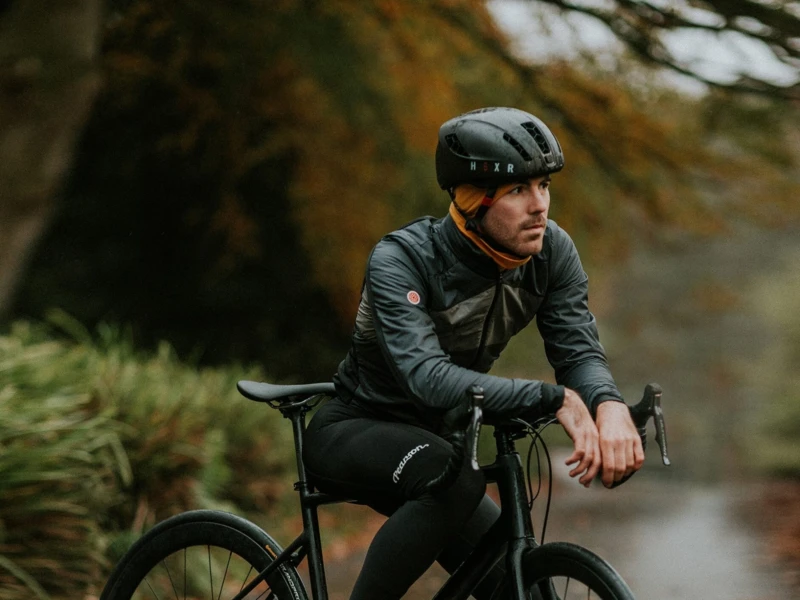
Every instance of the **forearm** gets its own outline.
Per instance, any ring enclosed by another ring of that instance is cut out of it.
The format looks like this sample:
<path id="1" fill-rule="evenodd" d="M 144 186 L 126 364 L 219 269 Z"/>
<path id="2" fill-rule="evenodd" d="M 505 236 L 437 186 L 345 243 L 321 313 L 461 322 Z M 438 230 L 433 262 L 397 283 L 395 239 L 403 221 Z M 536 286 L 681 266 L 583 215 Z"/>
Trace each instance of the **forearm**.
<path id="1" fill-rule="evenodd" d="M 622 401 L 622 396 L 615 383 L 605 358 L 601 356 L 591 356 L 585 358 L 568 369 L 561 369 L 556 372 L 556 376 L 558 383 L 566 386 L 578 392 L 594 417 L 596 415 L 597 407 L 604 401 Z"/>
<path id="2" fill-rule="evenodd" d="M 489 419 L 500 417 L 507 418 L 519 416 L 554 414 L 562 405 L 564 396 L 564 387 L 536 380 L 512 379 L 480 373 L 458 366 L 446 359 L 431 358 L 412 368 L 403 368 L 409 394 L 418 402 L 427 408 L 446 410 L 455 406 L 465 398 L 470 387 L 478 384 L 485 392 L 484 411 Z"/>
<path id="3" fill-rule="evenodd" d="M 583 270 L 576 250 L 567 235 L 563 233 L 555 240 L 551 268 L 551 281 L 544 301 L 537 316 L 537 325 L 543 338 L 548 359 L 553 367 L 558 383 L 578 391 L 594 417 L 598 405 L 607 399 L 622 400 L 621 395 L 612 377 L 603 347 L 600 342 L 596 322 L 588 304 L 588 278 Z"/>

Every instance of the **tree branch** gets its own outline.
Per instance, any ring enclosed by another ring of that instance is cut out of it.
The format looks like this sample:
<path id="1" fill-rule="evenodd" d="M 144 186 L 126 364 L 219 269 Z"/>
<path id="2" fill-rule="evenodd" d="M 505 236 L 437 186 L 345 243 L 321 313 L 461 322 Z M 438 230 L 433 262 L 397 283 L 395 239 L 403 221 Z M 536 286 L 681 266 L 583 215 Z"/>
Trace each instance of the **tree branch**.
<path id="1" fill-rule="evenodd" d="M 766 44 L 778 61 L 796 69 L 800 55 L 800 18 L 777 6 L 768 6 L 749 0 L 711 0 L 704 2 L 690 0 L 690 4 L 719 16 L 719 24 L 703 22 L 692 18 L 675 6 L 657 6 L 647 1 L 627 0 L 615 0 L 615 7 L 607 9 L 579 4 L 566 0 L 539 0 L 567 12 L 576 12 L 590 16 L 606 25 L 619 39 L 644 61 L 676 71 L 712 87 L 787 99 L 800 99 L 800 81 L 784 87 L 762 78 L 742 74 L 734 81 L 727 83 L 712 80 L 677 60 L 659 38 L 662 32 L 684 29 L 702 30 L 717 34 L 728 31 L 738 33 Z M 747 19 L 752 19 L 764 26 L 763 30 L 749 26 Z"/>

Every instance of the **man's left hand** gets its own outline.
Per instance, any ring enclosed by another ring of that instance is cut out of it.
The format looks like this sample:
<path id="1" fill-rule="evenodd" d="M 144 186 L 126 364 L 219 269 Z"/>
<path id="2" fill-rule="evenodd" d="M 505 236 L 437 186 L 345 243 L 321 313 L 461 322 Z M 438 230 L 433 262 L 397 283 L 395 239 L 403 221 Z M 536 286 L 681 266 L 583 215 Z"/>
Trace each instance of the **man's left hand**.
<path id="1" fill-rule="evenodd" d="M 610 488 L 613 483 L 638 470 L 644 464 L 644 454 L 640 437 L 632 421 L 628 407 L 623 402 L 605 401 L 598 406 L 596 421 L 599 433 L 599 442 L 602 459 L 602 481 L 605 487 Z"/>

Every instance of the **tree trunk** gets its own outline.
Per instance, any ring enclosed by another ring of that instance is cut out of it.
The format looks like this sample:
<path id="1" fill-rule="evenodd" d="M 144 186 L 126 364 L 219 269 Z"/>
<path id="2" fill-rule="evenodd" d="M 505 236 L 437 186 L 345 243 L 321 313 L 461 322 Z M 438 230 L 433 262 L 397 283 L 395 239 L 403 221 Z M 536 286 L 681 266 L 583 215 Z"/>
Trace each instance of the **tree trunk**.
<path id="1" fill-rule="evenodd" d="M 71 163 L 74 147 L 100 86 L 99 53 L 102 18 L 102 0 L 13 0 L 4 8 L 0 8 L 0 319 L 9 312 L 14 292 L 37 240 L 45 230 L 54 211 L 59 188 Z"/>

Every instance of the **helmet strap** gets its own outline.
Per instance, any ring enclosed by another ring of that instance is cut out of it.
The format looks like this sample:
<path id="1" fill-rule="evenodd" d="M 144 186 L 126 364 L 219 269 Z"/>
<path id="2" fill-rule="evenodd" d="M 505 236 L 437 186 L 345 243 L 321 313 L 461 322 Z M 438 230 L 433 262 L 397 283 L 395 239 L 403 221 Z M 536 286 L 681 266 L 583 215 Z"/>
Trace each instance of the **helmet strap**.
<path id="1" fill-rule="evenodd" d="M 478 232 L 478 226 L 481 222 L 489 208 L 492 204 L 494 200 L 494 197 L 497 191 L 497 187 L 493 186 L 488 188 L 484 197 L 474 217 L 468 220 L 466 225 L 468 229 L 471 229 L 470 225 L 470 221 L 472 221 L 474 229 L 471 230 Z"/>
<path id="2" fill-rule="evenodd" d="M 467 229 L 473 231 L 474 231 L 473 226 L 470 225 L 472 219 L 467 212 L 460 207 L 456 201 L 456 197 L 455 193 L 454 188 L 449 188 L 448 191 L 453 205 L 457 211 L 465 220 Z"/>
<path id="3" fill-rule="evenodd" d="M 479 226 L 486 213 L 493 202 L 498 187 L 493 186 L 488 188 L 474 216 L 470 216 L 455 202 L 455 193 L 453 188 L 448 189 L 452 202 L 456 209 L 464 218 L 466 222 L 465 225 L 466 229 L 482 236 Z"/>

